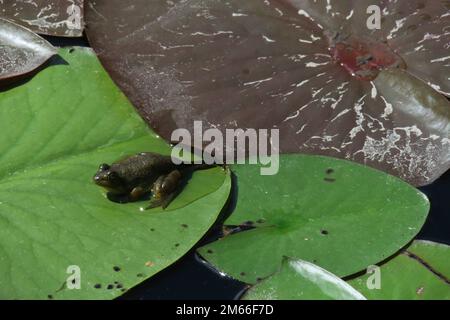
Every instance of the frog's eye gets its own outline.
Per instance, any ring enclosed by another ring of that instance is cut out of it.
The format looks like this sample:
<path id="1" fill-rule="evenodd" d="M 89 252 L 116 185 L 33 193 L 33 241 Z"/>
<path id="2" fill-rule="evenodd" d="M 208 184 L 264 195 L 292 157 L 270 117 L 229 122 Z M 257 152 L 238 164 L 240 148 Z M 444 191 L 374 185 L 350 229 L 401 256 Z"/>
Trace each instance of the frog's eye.
<path id="1" fill-rule="evenodd" d="M 108 179 L 108 180 L 113 181 L 118 180 L 119 178 L 118 174 L 116 172 L 112 171 L 110 171 L 110 173 L 109 171 L 107 175 Z"/>
<path id="2" fill-rule="evenodd" d="M 110 166 L 108 164 L 104 163 L 105 164 L 101 164 L 99 167 L 100 172 L 101 171 L 105 171 L 110 169 Z"/>

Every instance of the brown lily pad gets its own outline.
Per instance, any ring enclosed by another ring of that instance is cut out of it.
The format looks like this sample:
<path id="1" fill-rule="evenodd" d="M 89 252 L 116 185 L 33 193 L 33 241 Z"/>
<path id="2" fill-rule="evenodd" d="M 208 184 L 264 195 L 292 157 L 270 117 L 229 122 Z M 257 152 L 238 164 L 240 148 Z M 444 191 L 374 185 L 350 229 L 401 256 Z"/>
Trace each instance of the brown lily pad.
<path id="1" fill-rule="evenodd" d="M 2 83 L 31 72 L 38 68 L 43 64 L 51 57 L 57 53 L 56 49 L 44 39 L 27 29 L 21 26 L 6 20 L 0 18 L 0 80 Z"/>
<path id="2" fill-rule="evenodd" d="M 416 0 L 380 1 L 382 16 L 381 30 L 369 30 L 366 25 L 368 5 L 374 1 L 320 1 L 304 0 L 240 1 L 199 0 L 175 1 L 115 0 L 90 0 L 86 8 L 87 34 L 106 69 L 152 127 L 168 141 L 175 128 L 193 129 L 193 120 L 203 120 L 203 129 L 217 128 L 223 131 L 228 128 L 280 129 L 280 151 L 286 153 L 295 152 L 326 155 L 356 161 L 391 173 L 415 185 L 424 185 L 433 181 L 450 167 L 450 104 L 440 93 L 449 94 L 449 28 L 448 1 L 422 1 Z"/>
<path id="3" fill-rule="evenodd" d="M 10 20 L 22 25 L 39 34 L 69 37 L 81 37 L 84 28 L 83 15 L 84 0 L 3 0 L 1 3 L 0 17 Z"/>

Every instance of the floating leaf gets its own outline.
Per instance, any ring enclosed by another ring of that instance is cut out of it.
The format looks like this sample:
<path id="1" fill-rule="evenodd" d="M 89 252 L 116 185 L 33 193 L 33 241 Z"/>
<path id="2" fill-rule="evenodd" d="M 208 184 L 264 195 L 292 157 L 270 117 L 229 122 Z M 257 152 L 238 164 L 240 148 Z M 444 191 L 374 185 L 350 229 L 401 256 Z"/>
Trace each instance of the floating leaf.
<path id="1" fill-rule="evenodd" d="M 450 93 L 448 45 L 450 38 L 448 0 L 379 1 L 382 12 L 382 31 L 376 32 L 367 29 L 367 9 L 374 1 L 304 0 L 269 1 L 209 0 L 171 1 L 157 0 L 150 7 L 147 0 L 90 0 L 86 10 L 89 40 L 112 77 L 155 130 L 168 140 L 175 128 L 187 128 L 192 131 L 194 120 L 203 120 L 204 129 L 217 128 L 221 130 L 237 128 L 269 129 L 275 127 L 280 129 L 280 150 L 284 153 L 304 153 L 325 155 L 352 160 L 383 170 L 418 186 L 432 182 L 450 167 L 450 103 L 437 92 Z M 391 86 L 384 86 L 384 78 L 395 79 Z M 405 87 L 415 91 L 415 95 L 405 95 Z"/>
<path id="2" fill-rule="evenodd" d="M 450 260 L 450 249 L 447 245 L 425 241 L 414 241 L 408 248 L 389 260 L 380 265 L 379 274 L 380 286 L 378 289 L 371 286 L 376 285 L 376 273 L 365 274 L 349 281 L 349 283 L 364 294 L 369 299 L 398 300 L 446 300 L 450 299 L 450 267 L 448 263 Z M 369 281 L 371 289 L 366 285 Z"/>
<path id="3" fill-rule="evenodd" d="M 91 181 L 100 163 L 114 161 L 124 156 L 147 150 L 170 155 L 170 147 L 147 128 L 124 96 L 114 85 L 102 68 L 92 50 L 80 48 L 61 49 L 60 54 L 67 64 L 51 65 L 26 84 L 0 93 L 0 124 L 3 130 L 0 140 L 0 274 L 0 297 L 6 299 L 51 299 L 94 299 L 113 298 L 168 266 L 188 251 L 203 235 L 214 222 L 228 197 L 230 186 L 229 176 L 220 168 L 195 172 L 184 190 L 164 212 L 161 208 L 145 211 L 140 210 L 147 202 L 120 204 L 109 201 L 102 190 Z M 79 267 L 81 278 L 81 289 L 69 289 L 64 283 L 75 269 L 67 269 L 71 266 Z"/>
<path id="4" fill-rule="evenodd" d="M 57 50 L 45 40 L 27 29 L 16 24 L 0 18 L 0 80 L 17 77 L 30 72 L 36 69 L 44 63 L 51 57 L 57 53 Z"/>
<path id="5" fill-rule="evenodd" d="M 233 165 L 232 169 L 236 176 L 238 191 L 236 208 L 229 218 L 225 221 L 225 225 L 245 225 L 255 227 L 251 230 L 232 234 L 199 249 L 200 254 L 218 269 L 241 281 L 248 283 L 256 283 L 258 279 L 271 275 L 278 269 L 283 256 L 309 261 L 341 277 L 351 275 L 387 258 L 404 246 L 419 232 L 425 220 L 429 207 L 428 201 L 422 193 L 397 178 L 373 169 L 343 160 L 319 156 L 297 155 L 285 155 L 280 158 L 279 172 L 272 176 L 261 176 L 259 165 Z"/>
<path id="6" fill-rule="evenodd" d="M 268 278 L 263 280 L 248 290 L 242 298 L 245 300 L 338 300 L 366 300 L 361 294 L 340 278 L 325 270 L 309 262 L 300 260 L 287 259 L 282 264 L 281 270 Z"/>
<path id="7" fill-rule="evenodd" d="M 37 33 L 48 35 L 70 37 L 81 37 L 84 29 L 83 13 L 84 9 L 84 0 L 41 0 L 37 1 L 23 0 L 3 0 L 0 4 L 0 16 L 13 21 L 24 26 Z"/>
<path id="8" fill-rule="evenodd" d="M 441 93 L 450 96 L 450 82 L 448 78 L 450 67 L 449 43 L 450 39 L 450 2 L 446 0 L 401 0 L 397 1 L 383 0 L 379 1 L 365 0 L 342 1 L 336 0 L 312 0 L 300 1 L 293 0 L 292 3 L 311 19 L 322 26 L 326 30 L 340 31 L 342 33 L 358 35 L 360 37 L 368 37 L 380 43 L 385 42 L 406 64 L 408 73 L 422 80 Z M 375 4 L 381 9 L 381 28 L 368 29 L 367 24 L 370 16 L 374 11 L 367 12 L 369 7 Z"/>

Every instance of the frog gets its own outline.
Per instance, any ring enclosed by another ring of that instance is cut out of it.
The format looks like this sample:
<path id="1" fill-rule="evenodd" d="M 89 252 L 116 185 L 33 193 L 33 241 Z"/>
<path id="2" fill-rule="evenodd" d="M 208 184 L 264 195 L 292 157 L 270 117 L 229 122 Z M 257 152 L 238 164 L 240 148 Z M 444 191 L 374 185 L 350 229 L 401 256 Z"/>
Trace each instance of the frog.
<path id="1" fill-rule="evenodd" d="M 214 167 L 216 165 L 183 163 L 180 161 L 174 161 L 173 157 L 151 152 L 141 152 L 110 164 L 104 163 L 99 166 L 98 170 L 93 178 L 95 184 L 106 189 L 108 197 L 124 199 L 120 202 L 131 202 L 140 200 L 146 195 L 150 195 L 150 203 L 144 210 L 160 207 L 165 210 L 179 192 L 180 187 L 187 174 L 187 171 Z"/>

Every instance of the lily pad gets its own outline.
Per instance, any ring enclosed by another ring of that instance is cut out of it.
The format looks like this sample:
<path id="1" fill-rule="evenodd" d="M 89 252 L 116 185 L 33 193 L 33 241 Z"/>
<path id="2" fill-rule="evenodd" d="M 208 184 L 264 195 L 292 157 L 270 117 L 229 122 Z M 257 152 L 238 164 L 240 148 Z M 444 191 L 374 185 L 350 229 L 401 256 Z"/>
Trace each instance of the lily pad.
<path id="1" fill-rule="evenodd" d="M 369 277 L 374 277 L 374 273 L 362 275 L 347 282 L 364 294 L 368 299 L 373 300 L 450 300 L 450 266 L 448 262 L 450 261 L 450 248 L 448 245 L 425 241 L 418 240 L 413 242 L 410 246 L 391 259 L 385 262 L 380 265 L 379 273 L 380 287 L 369 289 L 366 282 L 372 282 Z"/>
<path id="2" fill-rule="evenodd" d="M 351 275 L 387 258 L 404 246 L 419 232 L 426 218 L 429 208 L 429 202 L 424 194 L 397 178 L 367 167 L 346 161 L 327 157 L 304 155 L 282 155 L 280 159 L 279 172 L 272 176 L 260 176 L 260 165 L 235 165 L 231 167 L 236 177 L 238 190 L 236 207 L 230 217 L 225 221 L 225 225 L 248 225 L 254 229 L 229 235 L 199 249 L 199 253 L 217 269 L 241 281 L 253 284 L 277 271 L 284 256 L 311 262 L 341 277 Z"/>
<path id="3" fill-rule="evenodd" d="M 169 141 L 174 128 L 186 128 L 193 132 L 194 120 L 203 120 L 203 129 L 215 128 L 221 130 L 241 128 L 267 129 L 276 128 L 280 130 L 280 151 L 284 153 L 304 153 L 325 155 L 354 161 L 385 171 L 417 186 L 429 184 L 450 168 L 450 102 L 439 93 L 450 94 L 448 42 L 450 38 L 448 0 L 379 1 L 381 12 L 381 31 L 367 28 L 367 9 L 374 1 L 307 0 L 263 1 L 222 0 L 152 1 L 150 6 L 148 0 L 89 0 L 86 8 L 87 34 L 90 42 L 110 75 L 129 98 L 145 120 L 165 139 Z M 397 79 L 389 86 L 384 85 L 384 78 Z M 414 95 L 406 95 L 405 88 L 412 88 Z"/>
<path id="4" fill-rule="evenodd" d="M 407 72 L 421 80 L 443 94 L 450 96 L 450 83 L 447 75 L 450 71 L 450 57 L 448 53 L 450 37 L 450 4 L 448 0 L 419 0 L 399 1 L 381 0 L 376 3 L 371 0 L 363 0 L 347 1 L 331 0 L 323 1 L 308 0 L 304 1 L 292 1 L 303 13 L 327 30 L 332 30 L 369 37 L 385 43 L 403 59 L 407 67 Z M 367 28 L 369 17 L 374 11 L 367 12 L 369 7 L 375 4 L 380 8 L 381 17 L 380 22 L 380 28 Z"/>
<path id="5" fill-rule="evenodd" d="M 242 298 L 244 300 L 365 300 L 364 296 L 362 295 L 343 280 L 329 272 L 309 262 L 300 260 L 294 260 L 287 258 L 283 263 L 281 270 L 270 277 L 263 280 L 248 290 Z"/>
<path id="6" fill-rule="evenodd" d="M 51 57 L 57 53 L 57 49 L 50 44 L 46 40 L 25 28 L 9 21 L 0 18 L 0 46 L 3 50 L 0 50 L 0 80 L 3 80 L 20 76 L 31 72 L 36 69 L 44 63 Z"/>
<path id="7" fill-rule="evenodd" d="M 92 50 L 85 48 L 60 49 L 60 56 L 68 63 L 49 66 L 24 85 L 0 93 L 0 124 L 3 130 L 0 140 L 0 274 L 0 297 L 4 299 L 104 299 L 113 298 L 168 266 L 187 252 L 204 234 L 217 218 L 229 195 L 230 185 L 229 175 L 219 168 L 195 172 L 184 190 L 167 209 L 140 210 L 147 202 L 120 204 L 109 201 L 102 190 L 91 181 L 100 163 L 114 161 L 124 156 L 147 150 L 170 155 L 170 147 L 149 129 L 136 113 L 124 95 L 117 89 L 101 66 Z M 65 282 L 74 270 L 71 266 L 79 267 L 81 289 L 71 289 Z"/>
<path id="8" fill-rule="evenodd" d="M 41 0 L 37 1 L 23 0 L 3 0 L 1 4 L 1 9 L 0 16 L 22 25 L 39 34 L 69 37 L 81 37 L 84 29 L 84 0 Z"/>

